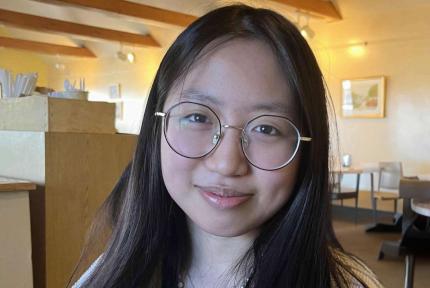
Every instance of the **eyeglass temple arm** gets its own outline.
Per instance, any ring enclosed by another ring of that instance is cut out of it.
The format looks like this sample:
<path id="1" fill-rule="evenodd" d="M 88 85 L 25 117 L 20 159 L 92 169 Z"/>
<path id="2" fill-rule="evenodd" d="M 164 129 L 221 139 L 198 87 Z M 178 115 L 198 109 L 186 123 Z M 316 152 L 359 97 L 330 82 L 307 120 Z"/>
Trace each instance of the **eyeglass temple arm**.
<path id="1" fill-rule="evenodd" d="M 311 142 L 312 140 L 312 138 L 310 137 L 306 137 L 300 136 L 300 141 Z"/>
<path id="2" fill-rule="evenodd" d="M 154 116 L 165 117 L 166 115 L 166 113 L 162 112 L 156 112 L 155 111 Z"/>

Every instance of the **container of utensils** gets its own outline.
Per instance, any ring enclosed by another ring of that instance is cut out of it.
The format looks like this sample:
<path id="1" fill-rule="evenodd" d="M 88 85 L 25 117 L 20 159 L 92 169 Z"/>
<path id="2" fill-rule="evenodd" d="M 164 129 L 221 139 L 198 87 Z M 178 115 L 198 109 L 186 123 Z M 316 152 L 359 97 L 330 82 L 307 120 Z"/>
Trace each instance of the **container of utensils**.
<path id="1" fill-rule="evenodd" d="M 67 79 L 64 82 L 64 90 L 66 91 L 61 91 L 53 92 L 49 93 L 49 96 L 52 97 L 70 99 L 88 100 L 88 91 L 85 91 L 85 79 L 80 77 L 79 82 L 79 89 L 75 88 L 76 82 L 75 80 L 72 85 L 72 82 Z"/>

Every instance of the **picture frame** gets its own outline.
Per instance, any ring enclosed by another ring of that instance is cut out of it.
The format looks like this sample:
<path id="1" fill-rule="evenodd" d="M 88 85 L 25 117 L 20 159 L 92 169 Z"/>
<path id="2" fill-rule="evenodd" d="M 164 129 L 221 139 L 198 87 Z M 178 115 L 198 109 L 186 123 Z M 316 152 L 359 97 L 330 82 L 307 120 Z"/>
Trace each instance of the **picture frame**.
<path id="1" fill-rule="evenodd" d="M 121 98 L 121 85 L 122 84 L 118 83 L 109 86 L 109 99 L 114 100 L 122 99 Z"/>
<path id="2" fill-rule="evenodd" d="M 373 77 L 350 79 L 344 79 L 341 84 L 342 90 L 342 116 L 346 118 L 385 118 L 385 90 L 386 80 L 384 76 L 377 76 Z"/>

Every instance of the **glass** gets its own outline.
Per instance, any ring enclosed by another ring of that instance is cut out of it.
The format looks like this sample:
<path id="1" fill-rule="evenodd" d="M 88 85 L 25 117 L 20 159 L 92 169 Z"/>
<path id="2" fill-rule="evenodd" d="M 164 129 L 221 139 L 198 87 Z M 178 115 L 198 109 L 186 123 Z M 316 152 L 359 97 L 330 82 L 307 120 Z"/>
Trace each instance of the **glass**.
<path id="1" fill-rule="evenodd" d="M 345 167 L 350 167 L 352 163 L 352 156 L 349 154 L 344 154 L 342 157 L 342 166 Z"/>
<path id="2" fill-rule="evenodd" d="M 286 117 L 275 115 L 261 115 L 254 118 L 247 122 L 243 128 L 221 123 L 219 118 L 215 112 L 209 107 L 202 104 L 187 101 L 178 103 L 171 107 L 166 113 L 156 111 L 155 116 L 164 117 L 164 136 L 170 148 L 180 155 L 187 158 L 200 158 L 205 156 L 212 152 L 220 142 L 222 138 L 222 129 L 232 128 L 240 131 L 241 135 L 241 147 L 244 154 L 251 165 L 263 170 L 276 170 L 285 167 L 292 161 L 298 150 L 301 141 L 311 141 L 311 138 L 301 136 L 296 126 Z"/>

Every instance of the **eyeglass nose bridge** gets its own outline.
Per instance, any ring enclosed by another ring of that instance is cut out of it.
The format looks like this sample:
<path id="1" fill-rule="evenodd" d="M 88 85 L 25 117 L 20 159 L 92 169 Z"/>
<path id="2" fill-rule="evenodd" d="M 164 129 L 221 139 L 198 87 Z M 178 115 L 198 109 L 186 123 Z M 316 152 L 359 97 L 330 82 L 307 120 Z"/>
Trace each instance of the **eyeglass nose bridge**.
<path id="1" fill-rule="evenodd" d="M 246 147 L 248 145 L 248 141 L 247 137 L 245 133 L 245 129 L 241 127 L 231 125 L 227 124 L 223 124 L 222 126 L 221 124 L 221 128 L 229 128 L 238 130 L 241 132 L 241 136 L 240 138 L 242 142 L 242 146 L 243 145 Z M 215 133 L 212 140 L 212 142 L 215 146 L 221 139 L 223 134 L 222 135 L 222 131 Z"/>

